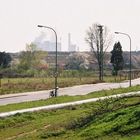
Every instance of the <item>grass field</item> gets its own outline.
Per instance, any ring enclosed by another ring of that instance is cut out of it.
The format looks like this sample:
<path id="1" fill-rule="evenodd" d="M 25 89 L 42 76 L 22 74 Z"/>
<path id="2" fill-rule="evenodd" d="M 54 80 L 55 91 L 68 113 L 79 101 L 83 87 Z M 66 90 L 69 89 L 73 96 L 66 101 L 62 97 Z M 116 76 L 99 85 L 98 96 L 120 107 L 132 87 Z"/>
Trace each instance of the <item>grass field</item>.
<path id="1" fill-rule="evenodd" d="M 5 140 L 9 138 L 15 140 L 40 140 L 44 139 L 51 140 L 139 140 L 140 138 L 140 97 L 128 97 L 130 98 L 116 99 L 112 99 L 106 100 L 102 102 L 90 103 L 72 107 L 71 106 L 66 108 L 52 111 L 42 111 L 31 113 L 18 114 L 14 116 L 5 118 L 0 120 L 0 139 Z"/>
<path id="2" fill-rule="evenodd" d="M 109 90 L 98 91 L 96 92 L 90 93 L 86 95 L 78 96 L 80 95 L 76 96 L 59 96 L 56 98 L 50 98 L 46 100 L 42 100 L 29 102 L 25 102 L 16 104 L 12 104 L 1 106 L 0 107 L 0 112 L 4 112 L 16 110 L 22 109 L 35 107 L 49 105 L 53 104 L 64 103 L 68 102 L 81 100 L 93 98 L 106 96 L 118 94 L 125 93 L 129 92 L 140 91 L 140 86 L 133 86 L 131 87 L 125 88 L 121 88 Z"/>
<path id="3" fill-rule="evenodd" d="M 13 93 L 17 93 L 31 91 L 45 90 L 54 88 L 54 78 L 3 78 L 5 79 L 1 79 L 0 95 L 5 94 Z M 88 76 L 90 77 L 76 77 L 62 78 L 58 78 L 58 86 L 61 87 L 66 87 L 75 85 L 88 84 L 92 84 L 99 83 L 98 77 L 93 76 L 95 77 Z M 106 77 L 108 76 L 104 77 L 104 82 L 115 82 L 114 80 L 114 77 Z M 117 76 L 117 82 L 120 82 L 119 76 L 118 78 Z M 121 80 L 124 80 L 123 77 Z"/>

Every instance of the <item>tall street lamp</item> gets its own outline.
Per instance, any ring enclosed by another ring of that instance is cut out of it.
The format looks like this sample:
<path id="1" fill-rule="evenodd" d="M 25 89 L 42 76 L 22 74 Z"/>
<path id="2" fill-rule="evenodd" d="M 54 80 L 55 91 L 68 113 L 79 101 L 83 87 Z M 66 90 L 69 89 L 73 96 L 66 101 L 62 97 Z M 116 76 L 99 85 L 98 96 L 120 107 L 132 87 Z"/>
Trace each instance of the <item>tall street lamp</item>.
<path id="1" fill-rule="evenodd" d="M 125 35 L 129 38 L 130 42 L 130 56 L 129 69 L 129 85 L 131 88 L 131 64 L 132 66 L 131 61 L 131 39 L 130 35 L 125 33 L 119 32 L 114 32 L 117 34 L 121 34 Z"/>
<path id="2" fill-rule="evenodd" d="M 57 89 L 58 91 L 57 82 L 58 71 L 57 64 L 57 35 L 56 31 L 52 28 L 47 26 L 39 25 L 38 26 L 38 27 L 43 28 L 47 28 L 53 31 L 55 35 L 55 37 L 56 41 L 55 39 L 56 47 L 56 55 L 55 59 L 56 57 L 55 62 L 55 93 L 54 95 L 56 98 L 57 94 Z"/>
<path id="3" fill-rule="evenodd" d="M 100 74 L 100 78 L 103 82 L 103 74 L 104 76 L 103 67 L 104 67 L 103 64 L 103 25 L 98 25 L 99 30 L 100 44 L 100 59 L 101 63 L 100 61 L 101 64 L 100 69 L 101 67 Z"/>

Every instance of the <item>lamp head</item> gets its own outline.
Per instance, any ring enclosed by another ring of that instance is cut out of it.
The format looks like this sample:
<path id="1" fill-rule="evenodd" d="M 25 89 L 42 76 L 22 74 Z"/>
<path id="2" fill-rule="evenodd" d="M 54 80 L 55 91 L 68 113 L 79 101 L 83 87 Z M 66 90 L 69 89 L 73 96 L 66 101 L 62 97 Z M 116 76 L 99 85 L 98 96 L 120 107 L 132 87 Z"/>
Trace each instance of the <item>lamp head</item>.
<path id="1" fill-rule="evenodd" d="M 115 32 L 115 34 L 119 34 L 119 32 Z"/>
<path id="2" fill-rule="evenodd" d="M 104 26 L 102 25 L 98 25 L 99 28 Z"/>
<path id="3" fill-rule="evenodd" d="M 41 28 L 45 26 L 39 25 L 36 27 L 41 27 Z"/>

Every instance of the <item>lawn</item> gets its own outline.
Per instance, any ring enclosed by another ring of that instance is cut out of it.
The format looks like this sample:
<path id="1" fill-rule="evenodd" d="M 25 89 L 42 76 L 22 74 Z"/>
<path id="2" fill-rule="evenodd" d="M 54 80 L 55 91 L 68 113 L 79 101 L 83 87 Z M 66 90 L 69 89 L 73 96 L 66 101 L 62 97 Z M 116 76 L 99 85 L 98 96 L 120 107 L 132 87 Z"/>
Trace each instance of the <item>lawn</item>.
<path id="1" fill-rule="evenodd" d="M 72 107 L 71 106 L 63 109 L 47 111 L 42 111 L 31 113 L 18 114 L 14 116 L 5 118 L 0 120 L 0 140 L 4 140 L 9 138 L 15 140 L 34 140 L 32 139 L 39 140 L 45 139 L 52 140 L 109 140 L 140 140 L 140 97 L 128 97 L 130 98 L 116 99 L 112 99 L 106 100 L 102 102 L 90 103 Z"/>

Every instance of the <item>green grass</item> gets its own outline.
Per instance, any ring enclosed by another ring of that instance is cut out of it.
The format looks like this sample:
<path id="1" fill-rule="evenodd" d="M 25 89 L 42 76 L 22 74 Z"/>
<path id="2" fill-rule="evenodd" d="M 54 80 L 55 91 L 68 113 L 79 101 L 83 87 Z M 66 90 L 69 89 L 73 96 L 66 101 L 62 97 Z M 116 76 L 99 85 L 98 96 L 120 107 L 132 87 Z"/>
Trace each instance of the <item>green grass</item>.
<path id="1" fill-rule="evenodd" d="M 138 91 L 140 90 L 140 86 L 137 85 L 137 86 L 130 87 L 126 88 L 122 88 L 107 90 L 99 91 L 87 94 L 88 95 L 84 95 L 80 96 L 82 95 L 72 96 L 60 96 L 56 98 L 50 98 L 46 100 L 33 101 L 29 102 L 17 103 L 17 104 L 1 105 L 0 108 L 0 112 L 4 112 L 16 110 L 22 109 L 35 107 L 49 105 L 53 104 L 64 103 L 68 102 L 81 100 L 93 98 L 107 96 L 112 95 L 125 93 L 130 92 Z"/>
<path id="2" fill-rule="evenodd" d="M 0 112 L 4 112 L 16 110 L 22 109 L 35 107 L 49 105 L 53 104 L 64 103 L 68 102 L 81 100 L 93 98 L 107 96 L 112 95 L 125 93 L 129 92 L 140 91 L 140 86 L 137 85 L 137 86 L 130 87 L 126 88 L 122 88 L 107 90 L 99 91 L 87 94 L 88 95 L 84 95 L 80 96 L 82 95 L 72 96 L 60 96 L 56 98 L 50 98 L 46 100 L 42 100 L 29 102 L 17 103 L 17 104 L 1 105 L 0 108 Z"/>
<path id="3" fill-rule="evenodd" d="M 107 113 L 103 115 L 102 115 L 94 120 L 93 120 L 91 124 L 79 133 L 78 133 L 80 137 L 90 138 L 91 136 L 91 139 L 95 139 L 99 137 L 104 138 L 105 135 L 106 139 L 113 136 L 115 138 L 116 136 L 122 139 L 127 138 L 127 136 L 130 140 L 129 136 L 132 137 L 133 137 L 132 133 L 136 133 L 136 135 L 138 135 L 140 131 L 140 105 L 136 106 L 135 106 L 124 109 L 121 109 L 111 113 Z M 139 137 L 140 139 L 140 134 Z M 113 139 L 112 137 L 111 139 Z"/>
<path id="4" fill-rule="evenodd" d="M 1 79 L 0 95 L 14 93 L 18 93 L 32 91 L 45 90 L 54 88 L 54 78 L 47 77 L 49 78 L 5 78 Z M 58 77 L 58 86 L 61 87 L 67 87 L 76 85 L 87 84 L 93 84 L 101 82 L 99 81 L 97 76 L 91 77 L 93 76 L 89 76 L 87 77 Z M 104 76 L 104 81 L 107 82 L 115 82 L 113 76 L 106 76 L 105 78 Z M 117 82 L 120 82 L 119 76 L 117 79 L 118 79 Z M 122 78 L 121 81 L 125 79 L 123 78 Z"/>
<path id="5" fill-rule="evenodd" d="M 5 118 L 0 120 L 0 140 L 4 140 L 10 137 L 16 140 L 40 140 L 44 139 L 53 140 L 92 140 L 127 140 L 131 139 L 132 140 L 140 140 L 140 97 L 128 97 L 130 98 L 119 99 L 121 100 L 115 99 L 106 100 L 103 102 L 90 103 L 68 108 L 51 111 L 42 111 L 31 113 L 18 114 L 14 116 Z M 109 106 L 105 106 L 106 103 Z"/>

